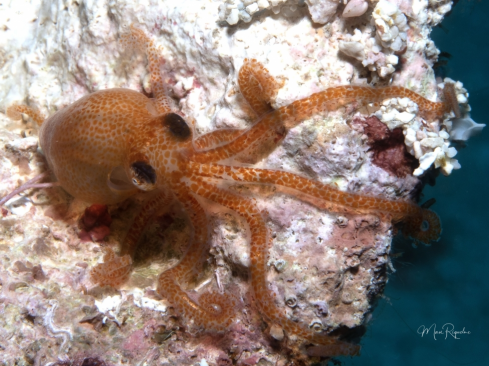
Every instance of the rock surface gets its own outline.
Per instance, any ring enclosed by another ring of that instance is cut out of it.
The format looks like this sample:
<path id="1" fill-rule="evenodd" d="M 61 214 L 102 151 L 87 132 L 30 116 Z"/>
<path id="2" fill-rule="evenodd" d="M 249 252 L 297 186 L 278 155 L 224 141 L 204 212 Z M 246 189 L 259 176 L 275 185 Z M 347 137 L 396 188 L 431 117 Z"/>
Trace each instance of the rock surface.
<path id="1" fill-rule="evenodd" d="M 122 50 L 117 41 L 125 26 L 136 24 L 164 47 L 160 64 L 178 108 L 191 120 L 198 135 L 220 128 L 246 128 L 252 121 L 235 79 L 245 57 L 258 59 L 283 86 L 271 106 L 279 107 L 334 85 L 370 83 L 404 85 L 435 101 L 437 88 L 432 67 L 439 52 L 429 38 L 429 31 L 450 8 L 450 1 L 369 1 L 369 9 L 358 17 L 342 18 L 343 5 L 338 0 L 321 27 L 311 21 L 311 5 L 320 2 L 274 1 L 242 1 L 251 16 L 247 22 L 223 22 L 223 7 L 238 1 L 196 0 L 138 1 L 22 1 L 4 5 L 0 42 L 0 111 L 14 103 L 28 104 L 49 115 L 92 91 L 120 86 L 150 94 L 149 77 L 145 57 Z M 112 221 L 109 235 L 103 242 L 92 242 L 79 221 L 88 204 L 74 200 L 59 188 L 35 191 L 10 200 L 2 211 L 0 222 L 0 339 L 5 364 L 40 364 L 91 357 L 112 364 L 249 365 L 260 364 L 310 364 L 327 355 L 318 347 L 308 347 L 292 337 L 285 343 L 282 330 L 265 325 L 254 308 L 248 282 L 249 248 L 244 224 L 236 214 L 208 205 L 213 232 L 206 269 L 195 285 L 196 292 L 225 285 L 241 300 L 235 325 L 226 335 L 200 332 L 173 312 L 171 305 L 154 292 L 156 275 L 178 261 L 190 232 L 184 215 L 176 204 L 147 228 L 131 279 L 119 291 L 94 287 L 87 272 L 102 260 L 104 247 L 117 249 L 138 206 L 138 198 L 108 208 Z M 389 254 L 394 229 L 388 221 L 372 215 L 341 215 L 321 210 L 279 192 L 233 187 L 245 194 L 252 194 L 265 212 L 273 243 L 270 250 L 269 285 L 278 294 L 277 301 L 291 319 L 306 323 L 313 329 L 323 329 L 357 339 L 363 332 L 376 296 L 382 293 L 390 263 Z M 419 179 L 413 175 L 413 167 L 393 167 L 378 162 L 364 119 L 368 117 L 385 122 L 389 129 L 403 128 L 407 152 L 422 160 L 421 175 L 436 162 L 427 163 L 427 153 L 444 154 L 455 169 L 447 121 L 431 124 L 433 136 L 424 134 L 416 106 L 400 99 L 354 113 L 350 106 L 324 116 L 314 116 L 290 131 L 281 145 L 256 166 L 291 171 L 352 191 L 391 198 L 407 198 L 418 192 Z M 36 130 L 31 121 L 13 122 L 0 114 L 0 197 L 47 168 L 35 140 Z M 389 29 L 390 38 L 380 30 L 380 21 L 389 23 L 390 16 L 395 18 Z M 277 15 L 273 6 L 285 7 Z M 460 84 L 460 100 L 466 93 Z"/>

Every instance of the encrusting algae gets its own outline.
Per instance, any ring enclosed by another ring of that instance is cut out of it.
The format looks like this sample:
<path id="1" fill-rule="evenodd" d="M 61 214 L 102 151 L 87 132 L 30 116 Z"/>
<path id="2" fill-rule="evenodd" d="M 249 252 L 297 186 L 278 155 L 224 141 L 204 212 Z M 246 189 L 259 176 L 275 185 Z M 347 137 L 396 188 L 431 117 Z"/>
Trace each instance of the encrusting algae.
<path id="1" fill-rule="evenodd" d="M 45 120 L 38 112 L 26 106 L 11 106 L 7 115 L 17 119 L 24 112 L 40 124 L 40 143 L 50 168 L 63 188 L 73 196 L 93 203 L 108 204 L 120 202 L 140 191 L 153 191 L 135 221 L 123 245 L 120 258 L 108 249 L 103 262 L 92 269 L 92 279 L 101 285 L 119 286 L 128 278 L 139 237 L 159 207 L 178 200 L 189 215 L 194 231 L 186 253 L 178 264 L 159 276 L 157 292 L 172 304 L 176 311 L 207 331 L 226 331 L 233 322 L 237 298 L 216 292 L 209 292 L 194 300 L 181 286 L 195 274 L 195 269 L 202 263 L 210 233 L 206 212 L 201 198 L 213 201 L 236 212 L 247 221 L 250 237 L 250 278 L 255 302 L 261 316 L 271 326 L 280 326 L 288 335 L 296 335 L 312 343 L 330 347 L 331 355 L 356 355 L 359 351 L 359 345 L 347 343 L 327 334 L 312 330 L 304 324 L 290 320 L 274 301 L 276 294 L 268 288 L 267 277 L 270 238 L 260 210 L 253 199 L 216 185 L 216 180 L 281 187 L 288 194 L 334 212 L 353 214 L 372 214 L 394 223 L 402 222 L 403 234 L 426 244 L 438 240 L 441 230 L 440 220 L 435 213 L 406 200 L 392 200 L 342 191 L 332 186 L 285 171 L 254 168 L 238 163 L 252 161 L 263 146 L 277 144 L 289 130 L 311 116 L 334 110 L 343 105 L 352 103 L 359 107 L 396 97 L 406 97 L 418 104 L 421 117 L 434 120 L 455 109 L 450 98 L 446 102 L 433 102 L 408 89 L 398 86 L 376 88 L 361 86 L 339 86 L 330 88 L 274 110 L 270 103 L 281 86 L 257 60 L 245 59 L 238 78 L 240 92 L 255 113 L 256 123 L 247 130 L 218 130 L 194 139 L 191 127 L 173 107 L 158 67 L 159 50 L 154 41 L 137 28 L 131 27 L 130 32 L 122 37 L 122 45 L 145 50 L 148 57 L 154 100 L 128 89 L 108 89 L 89 94 Z"/>

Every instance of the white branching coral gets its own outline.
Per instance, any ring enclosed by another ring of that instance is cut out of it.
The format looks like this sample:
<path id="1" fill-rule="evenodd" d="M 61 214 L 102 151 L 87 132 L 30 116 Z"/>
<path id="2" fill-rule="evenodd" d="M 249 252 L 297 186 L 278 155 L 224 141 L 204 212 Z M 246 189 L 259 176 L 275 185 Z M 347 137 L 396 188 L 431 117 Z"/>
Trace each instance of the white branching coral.
<path id="1" fill-rule="evenodd" d="M 387 125 L 388 129 L 402 128 L 405 136 L 405 143 L 409 153 L 418 159 L 420 164 L 418 168 L 414 171 L 413 175 L 420 176 L 432 166 L 439 168 L 444 175 L 449 175 L 453 170 L 461 167 L 458 161 L 454 158 L 457 153 L 456 147 L 450 146 L 452 140 L 465 140 L 482 130 L 485 125 L 474 123 L 468 114 L 470 107 L 468 103 L 468 94 L 462 83 L 446 78 L 443 83 L 438 84 L 439 92 L 442 96 L 446 83 L 452 84 L 456 99 L 454 103 L 459 105 L 458 117 L 452 111 L 440 126 L 437 122 L 429 123 L 418 116 L 418 105 L 407 98 L 393 98 L 384 101 L 379 109 L 374 115 Z"/>
<path id="2" fill-rule="evenodd" d="M 418 108 L 417 104 L 413 102 L 408 98 L 392 98 L 384 101 L 380 109 L 376 114 L 376 115 L 381 121 L 385 123 L 390 130 L 408 125 L 416 116 L 418 112 Z"/>
<path id="3" fill-rule="evenodd" d="M 443 19 L 446 14 L 451 10 L 452 6 L 452 0 L 415 0 L 412 5 L 413 15 L 415 15 L 417 19 L 420 23 L 426 23 L 435 26 L 439 24 Z"/>
<path id="4" fill-rule="evenodd" d="M 245 22 L 251 21 L 253 15 L 262 10 L 269 9 L 276 15 L 286 8 L 290 11 L 295 11 L 300 3 L 304 3 L 304 1 L 298 0 L 226 0 L 219 6 L 219 19 L 226 22 L 230 25 L 235 25 L 241 20 Z M 313 22 L 321 24 L 325 24 L 332 20 L 333 16 L 336 14 L 337 8 L 341 1 L 339 0 L 304 0 L 308 6 Z M 368 7 L 368 3 L 364 0 L 352 0 L 352 4 L 348 8 L 345 17 L 352 16 L 358 16 L 364 13 Z"/>
<path id="5" fill-rule="evenodd" d="M 406 17 L 396 5 L 386 0 L 380 0 L 372 13 L 372 20 L 376 27 L 378 39 L 383 47 L 391 50 L 395 52 L 398 52 L 402 50 L 406 47 L 407 31 L 409 28 Z"/>
<path id="6" fill-rule="evenodd" d="M 457 141 L 467 141 L 471 136 L 478 135 L 486 125 L 477 123 L 470 118 L 470 113 L 471 109 L 468 103 L 468 98 L 469 94 L 460 81 L 455 81 L 449 78 L 445 78 L 443 83 L 438 84 L 438 89 L 443 90 L 445 86 L 445 83 L 453 84 L 456 101 L 453 101 L 460 106 L 456 113 L 452 112 L 443 122 L 450 134 L 450 139 Z"/>
<path id="7" fill-rule="evenodd" d="M 367 0 L 286 0 L 224 0 L 219 9 L 219 19 L 226 22 L 230 25 L 235 25 L 241 20 L 245 22 L 251 21 L 253 15 L 262 10 L 269 9 L 275 14 L 281 13 L 282 9 L 287 8 L 291 11 L 295 11 L 300 4 L 307 4 L 312 21 L 319 24 L 325 24 L 333 20 L 339 5 L 342 3 L 346 4 L 342 14 L 344 18 L 361 16 L 367 11 L 369 4 Z"/>
<path id="8" fill-rule="evenodd" d="M 339 46 L 339 50 L 343 53 L 360 61 L 364 67 L 367 67 L 371 72 L 375 72 L 382 78 L 388 77 L 395 71 L 395 67 L 399 61 L 397 54 L 402 53 L 407 47 L 407 32 L 409 27 L 406 16 L 400 10 L 396 5 L 385 0 L 380 0 L 377 4 L 372 14 L 371 25 L 366 27 L 363 32 L 356 28 L 353 35 L 347 35 L 344 41 L 340 41 Z"/>
<path id="9" fill-rule="evenodd" d="M 304 3 L 308 6 L 312 21 L 319 24 L 325 24 L 331 21 L 336 13 L 339 4 L 346 3 L 342 16 L 346 18 L 349 17 L 355 17 L 363 15 L 368 10 L 368 1 L 364 0 L 351 0 L 347 2 L 339 0 L 307 0 L 303 1 L 299 0 L 226 0 L 219 6 L 219 19 L 226 22 L 231 25 L 237 24 L 241 20 L 245 22 L 251 21 L 253 15 L 262 10 L 268 9 L 277 15 L 284 7 L 288 7 L 290 11 L 295 11 L 297 7 L 300 3 Z"/>
<path id="10" fill-rule="evenodd" d="M 420 118 L 416 118 L 418 110 L 418 106 L 413 102 L 407 98 L 393 98 L 383 102 L 381 108 L 375 113 L 376 117 L 386 124 L 390 130 L 400 127 L 402 128 L 405 136 L 405 143 L 410 154 L 416 157 L 420 161 L 420 166 L 414 171 L 413 175 L 420 176 L 434 164 L 436 168 L 440 168 L 443 174 L 448 175 L 455 169 L 460 168 L 460 165 L 456 159 L 453 159 L 457 152 L 455 148 L 450 146 L 449 135 L 446 130 L 440 130 Z"/>
<path id="11" fill-rule="evenodd" d="M 393 98 L 383 102 L 382 106 L 374 115 L 385 123 L 390 130 L 401 127 L 405 136 L 405 143 L 409 153 L 417 158 L 420 164 L 418 168 L 414 171 L 413 175 L 420 176 L 433 165 L 437 168 L 440 168 L 443 174 L 448 175 L 455 169 L 459 169 L 460 165 L 457 160 L 452 158 L 458 153 L 454 147 L 450 147 L 449 134 L 445 129 L 439 130 L 433 124 L 429 124 L 421 118 L 416 118 L 418 110 L 418 106 L 413 102 L 407 98 Z"/>
<path id="12" fill-rule="evenodd" d="M 286 3 L 292 10 L 296 9 L 299 0 L 226 0 L 219 6 L 219 19 L 226 22 L 230 25 L 235 25 L 241 20 L 245 22 L 251 22 L 252 16 L 261 10 L 270 9 L 273 13 L 278 14 Z"/>

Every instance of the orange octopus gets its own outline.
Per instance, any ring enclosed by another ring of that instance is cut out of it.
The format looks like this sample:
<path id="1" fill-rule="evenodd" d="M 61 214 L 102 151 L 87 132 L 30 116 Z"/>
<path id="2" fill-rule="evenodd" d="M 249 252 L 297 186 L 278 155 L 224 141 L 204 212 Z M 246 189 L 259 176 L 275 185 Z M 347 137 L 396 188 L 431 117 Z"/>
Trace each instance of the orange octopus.
<path id="1" fill-rule="evenodd" d="M 193 227 L 193 235 L 186 253 L 178 264 L 159 275 L 157 292 L 169 301 L 179 313 L 194 320 L 195 324 L 207 330 L 224 331 L 233 323 L 235 299 L 212 291 L 193 301 L 180 285 L 193 277 L 203 256 L 209 236 L 206 213 L 200 198 L 209 199 L 236 212 L 246 220 L 250 232 L 251 286 L 258 311 L 269 325 L 277 326 L 312 343 L 331 347 L 332 353 L 340 355 L 358 354 L 359 346 L 341 341 L 334 337 L 310 330 L 306 325 L 297 323 L 287 318 L 284 311 L 275 305 L 275 294 L 268 288 L 266 276 L 270 240 L 264 220 L 253 199 L 216 185 L 215 180 L 222 180 L 275 186 L 285 192 L 319 207 L 336 212 L 373 213 L 395 222 L 403 222 L 403 233 L 425 244 L 438 240 L 441 230 L 439 219 L 435 213 L 406 200 L 392 200 L 341 191 L 334 187 L 289 172 L 230 165 L 229 158 L 238 158 L 243 162 L 256 155 L 262 146 L 276 143 L 287 131 L 312 115 L 333 110 L 344 104 L 354 102 L 360 106 L 394 97 L 407 97 L 418 104 L 421 116 L 427 119 L 441 118 L 451 108 L 448 103 L 430 101 L 410 90 L 397 86 L 378 88 L 362 86 L 343 86 L 333 87 L 275 110 L 269 105 L 280 86 L 262 65 L 255 60 L 245 59 L 239 74 L 240 91 L 257 116 L 255 125 L 245 130 L 218 130 L 194 139 L 190 125 L 172 109 L 158 65 L 159 53 L 154 41 L 139 29 L 131 27 L 130 32 L 123 37 L 122 44 L 145 50 L 148 56 L 154 100 L 138 92 L 125 89 L 113 89 L 98 91 L 84 97 L 45 120 L 37 111 L 25 106 L 13 106 L 8 109 L 8 116 L 19 119 L 21 113 L 27 114 L 40 124 L 40 143 L 50 168 L 63 188 L 73 196 L 94 203 L 110 204 L 120 202 L 140 191 L 154 191 L 130 229 L 120 257 L 108 250 L 104 262 L 93 269 L 92 278 L 95 282 L 117 286 L 129 276 L 132 256 L 142 230 L 158 208 L 177 199 L 188 213 Z"/>

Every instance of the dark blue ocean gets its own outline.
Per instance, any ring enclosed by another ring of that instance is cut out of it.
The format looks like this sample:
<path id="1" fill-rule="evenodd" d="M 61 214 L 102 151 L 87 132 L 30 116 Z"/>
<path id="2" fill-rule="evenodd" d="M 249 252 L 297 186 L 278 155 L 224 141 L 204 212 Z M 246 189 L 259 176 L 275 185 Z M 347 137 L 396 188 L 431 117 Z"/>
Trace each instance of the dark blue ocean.
<path id="1" fill-rule="evenodd" d="M 435 197 L 436 203 L 432 208 L 440 215 L 443 225 L 441 241 L 429 247 L 423 246 L 415 248 L 401 238 L 395 238 L 393 252 L 404 252 L 402 256 L 392 260 L 397 271 L 391 275 L 385 291 L 385 298 L 379 300 L 366 334 L 362 341 L 362 355 L 356 358 L 338 358 L 342 366 L 423 365 L 431 366 L 464 365 L 489 366 L 489 130 L 487 126 L 480 135 L 469 139 L 466 148 L 459 150 L 457 157 L 462 166 L 462 170 L 454 171 L 450 177 L 439 176 L 434 187 L 425 187 L 423 201 Z M 489 0 L 459 0 L 440 26 L 434 29 L 432 37 L 439 49 L 452 55 L 438 72 L 453 79 L 462 81 L 469 92 L 469 102 L 472 108 L 471 116 L 476 122 L 489 124 Z M 453 328 L 453 330 L 467 333 L 454 336 L 445 330 Z M 433 332 L 435 327 L 441 334 L 434 336 Z M 421 334 L 423 329 L 430 330 L 426 335 Z"/>

